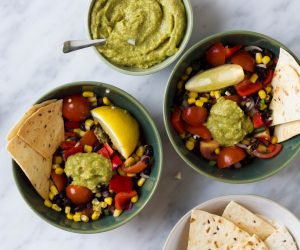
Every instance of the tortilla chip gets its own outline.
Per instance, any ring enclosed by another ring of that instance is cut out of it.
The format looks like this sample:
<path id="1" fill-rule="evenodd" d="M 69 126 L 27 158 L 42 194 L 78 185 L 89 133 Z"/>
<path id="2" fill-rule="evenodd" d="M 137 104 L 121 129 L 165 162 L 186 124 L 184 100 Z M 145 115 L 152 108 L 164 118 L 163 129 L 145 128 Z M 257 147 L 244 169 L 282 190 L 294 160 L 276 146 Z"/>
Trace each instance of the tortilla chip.
<path id="1" fill-rule="evenodd" d="M 231 201 L 227 206 L 224 211 L 222 216 L 233 223 L 240 228 L 245 231 L 252 235 L 255 234 L 261 239 L 264 240 L 273 233 L 275 232 L 275 228 L 269 223 L 263 219 L 252 213 L 252 212 L 233 201 Z"/>
<path id="2" fill-rule="evenodd" d="M 231 222 L 219 216 L 211 214 L 207 212 L 199 210 L 193 210 L 191 214 L 190 225 L 189 237 L 188 244 L 188 250 L 217 250 L 224 249 L 228 250 L 233 249 L 237 250 L 238 249 L 266 250 L 267 249 L 262 241 L 258 241 L 255 237 L 251 237 L 248 233 L 242 230 L 236 226 Z M 246 248 L 251 245 L 253 248 Z"/>
<path id="3" fill-rule="evenodd" d="M 22 140 L 19 136 L 16 136 L 10 140 L 7 146 L 7 150 L 8 150 L 12 157 L 18 164 L 36 190 L 43 199 L 48 199 L 50 180 L 50 175 L 52 162 L 52 158 L 47 159 L 43 157 Z"/>
<path id="4" fill-rule="evenodd" d="M 19 130 L 27 119 L 33 114 L 40 109 L 40 108 L 45 106 L 56 101 L 58 99 L 51 99 L 38 104 L 33 105 L 23 116 L 9 132 L 7 136 L 6 135 L 6 140 L 8 141 L 12 139 L 12 138 L 16 136 Z"/>
<path id="5" fill-rule="evenodd" d="M 244 245 L 238 246 L 236 246 L 232 249 L 237 250 L 268 250 L 268 249 L 265 243 L 261 240 L 255 235 L 253 235 Z"/>
<path id="6" fill-rule="evenodd" d="M 53 102 L 41 108 L 29 117 L 23 124 L 20 128 L 17 134 L 22 140 L 28 144 L 45 158 L 50 158 L 54 154 L 57 149 L 59 145 L 64 139 L 64 124 L 62 116 L 62 100 L 58 100 L 60 101 Z"/>
<path id="7" fill-rule="evenodd" d="M 275 126 L 274 131 L 274 137 L 275 135 L 278 139 L 278 141 L 279 143 L 287 140 L 299 134 L 300 134 L 300 122 L 299 120 L 297 121 L 293 121 L 288 123 L 277 125 Z"/>
<path id="8" fill-rule="evenodd" d="M 293 238 L 286 228 L 282 227 L 280 227 L 264 241 L 269 250 L 297 250 L 297 247 L 295 242 Z"/>
<path id="9" fill-rule="evenodd" d="M 292 55 L 291 55 L 286 51 L 284 49 L 280 48 L 279 60 L 278 61 L 271 84 L 273 87 L 273 96 L 272 100 L 270 104 L 270 109 L 273 111 L 272 116 L 273 121 L 271 125 L 276 125 L 286 123 L 293 121 L 300 120 L 300 67 Z"/>

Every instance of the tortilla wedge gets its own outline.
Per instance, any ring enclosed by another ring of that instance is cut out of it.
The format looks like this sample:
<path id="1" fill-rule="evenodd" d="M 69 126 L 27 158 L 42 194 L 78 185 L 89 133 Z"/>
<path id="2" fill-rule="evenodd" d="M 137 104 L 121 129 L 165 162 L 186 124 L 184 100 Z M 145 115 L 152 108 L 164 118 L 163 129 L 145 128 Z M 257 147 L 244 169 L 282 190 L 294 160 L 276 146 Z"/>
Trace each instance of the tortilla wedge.
<path id="1" fill-rule="evenodd" d="M 293 121 L 288 123 L 276 125 L 274 129 L 274 137 L 275 135 L 278 139 L 278 141 L 279 143 L 287 140 L 299 134 L 300 134 L 300 121 Z"/>
<path id="2" fill-rule="evenodd" d="M 217 250 L 224 249 L 229 250 L 233 249 L 258 250 L 267 250 L 265 244 L 256 237 L 254 236 L 251 237 L 248 233 L 242 230 L 236 226 L 231 222 L 222 217 L 200 210 L 193 210 L 191 214 L 190 227 L 188 245 L 188 250 Z M 253 248 L 248 248 L 251 246 Z"/>
<path id="3" fill-rule="evenodd" d="M 297 250 L 297 247 L 295 242 L 293 238 L 286 228 L 284 227 L 280 227 L 264 241 L 269 250 Z"/>
<path id="4" fill-rule="evenodd" d="M 41 154 L 44 158 L 48 158 L 52 157 L 58 146 L 64 139 L 64 124 L 62 116 L 62 100 L 54 102 L 42 107 L 25 120 L 17 133 L 19 137 L 36 151 Z"/>
<path id="5" fill-rule="evenodd" d="M 254 214 L 250 211 L 242 206 L 233 201 L 231 201 L 227 206 L 224 211 L 222 216 L 233 223 L 237 226 L 251 235 L 256 234 L 260 239 L 264 240 L 273 233 L 275 232 L 275 228 L 269 223 L 263 219 Z"/>
<path id="6" fill-rule="evenodd" d="M 14 136 L 8 143 L 7 148 L 13 159 L 17 162 L 20 167 L 41 197 L 44 199 L 48 199 L 50 180 L 50 175 L 52 162 L 52 158 L 47 158 L 47 159 L 43 157 L 33 149 L 18 136 Z"/>

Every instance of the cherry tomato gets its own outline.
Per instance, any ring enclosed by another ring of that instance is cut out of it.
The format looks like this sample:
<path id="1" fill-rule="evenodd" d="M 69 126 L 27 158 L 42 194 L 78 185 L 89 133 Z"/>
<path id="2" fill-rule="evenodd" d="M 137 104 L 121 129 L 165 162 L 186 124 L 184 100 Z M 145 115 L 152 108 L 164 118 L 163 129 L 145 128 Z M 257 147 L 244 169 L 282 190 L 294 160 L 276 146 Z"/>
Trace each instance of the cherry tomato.
<path id="1" fill-rule="evenodd" d="M 122 192 L 128 192 L 132 191 L 132 178 L 127 176 L 113 175 L 112 178 L 109 183 L 109 189 L 112 190 L 117 193 Z"/>
<path id="2" fill-rule="evenodd" d="M 216 141 L 213 140 L 209 141 L 201 141 L 200 144 L 200 152 L 203 157 L 209 160 L 215 160 L 217 159 L 217 155 L 214 153 L 215 149 L 219 147 L 219 143 Z"/>
<path id="3" fill-rule="evenodd" d="M 98 140 L 93 131 L 94 130 L 89 130 L 88 132 L 87 130 L 80 140 L 80 144 L 84 146 L 85 145 L 94 146 L 98 141 Z"/>
<path id="4" fill-rule="evenodd" d="M 186 130 L 190 133 L 194 135 L 198 135 L 199 136 L 203 139 L 207 141 L 210 140 L 211 140 L 212 137 L 210 132 L 204 125 L 192 126 L 187 124 L 185 127 Z"/>
<path id="5" fill-rule="evenodd" d="M 253 83 L 248 79 L 246 79 L 244 80 L 235 86 L 236 92 L 237 90 L 238 95 L 243 96 L 248 96 L 257 92 L 262 88 L 262 84 L 259 82 Z"/>
<path id="6" fill-rule="evenodd" d="M 70 121 L 72 121 L 76 122 L 85 120 L 89 115 L 90 117 L 90 109 L 89 104 L 86 98 L 79 94 L 75 94 L 65 97 L 63 100 L 63 109 L 62 107 L 63 116 Z"/>
<path id="7" fill-rule="evenodd" d="M 193 106 L 191 107 L 185 108 L 182 112 L 182 119 L 187 123 L 190 125 L 195 126 L 200 125 L 204 123 L 206 119 L 208 114 L 207 109 L 202 107 Z"/>
<path id="8" fill-rule="evenodd" d="M 225 48 L 225 57 L 226 59 L 229 58 L 239 50 L 241 50 L 239 49 L 243 46 L 239 45 L 236 45 L 236 46 L 229 48 L 227 45 Z"/>
<path id="9" fill-rule="evenodd" d="M 172 112 L 171 117 L 171 123 L 173 127 L 179 135 L 181 135 L 185 133 L 184 126 L 184 125 L 181 119 L 181 111 L 178 107 Z"/>
<path id="10" fill-rule="evenodd" d="M 218 168 L 225 168 L 229 167 L 234 164 L 239 162 L 246 157 L 246 154 L 243 149 L 239 148 L 235 146 L 231 146 L 233 147 L 226 147 L 221 150 L 220 153 L 217 158 L 217 162 Z"/>
<path id="11" fill-rule="evenodd" d="M 65 188 L 67 180 L 66 179 L 65 175 L 60 175 L 56 174 L 54 170 L 52 170 L 51 173 L 51 178 L 54 183 L 54 184 L 59 192 L 60 192 Z"/>
<path id="12" fill-rule="evenodd" d="M 75 204 L 78 205 L 85 204 L 91 200 L 93 196 L 92 192 L 87 188 L 86 187 L 70 184 L 72 185 L 68 185 L 66 189 L 66 194 L 69 199 Z"/>
<path id="13" fill-rule="evenodd" d="M 207 61 L 210 65 L 215 66 L 223 65 L 225 62 L 225 50 L 224 46 L 220 43 L 216 43 L 208 49 L 206 53 L 206 57 Z"/>
<path id="14" fill-rule="evenodd" d="M 135 191 L 132 191 L 128 192 L 120 192 L 116 194 L 115 199 L 115 207 L 116 209 L 120 209 L 120 210 L 125 208 L 127 204 L 130 200 L 130 199 L 136 195 L 137 195 L 137 192 Z"/>
<path id="15" fill-rule="evenodd" d="M 244 51 L 238 51 L 230 59 L 233 64 L 237 64 L 241 66 L 244 70 L 251 72 L 255 71 L 254 70 L 255 65 L 255 61 L 254 59 L 248 52 Z"/>
<path id="16" fill-rule="evenodd" d="M 263 118 L 261 114 L 261 113 L 258 112 L 254 114 L 252 118 L 253 123 L 253 127 L 255 128 L 259 128 L 265 125 L 264 122 Z"/>
<path id="17" fill-rule="evenodd" d="M 271 158 L 279 154 L 282 149 L 283 146 L 280 144 L 274 144 L 276 145 L 270 144 L 268 148 L 267 152 L 263 153 L 256 150 L 255 150 L 252 152 L 254 156 L 258 157 L 259 158 L 268 159 L 266 158 Z"/>

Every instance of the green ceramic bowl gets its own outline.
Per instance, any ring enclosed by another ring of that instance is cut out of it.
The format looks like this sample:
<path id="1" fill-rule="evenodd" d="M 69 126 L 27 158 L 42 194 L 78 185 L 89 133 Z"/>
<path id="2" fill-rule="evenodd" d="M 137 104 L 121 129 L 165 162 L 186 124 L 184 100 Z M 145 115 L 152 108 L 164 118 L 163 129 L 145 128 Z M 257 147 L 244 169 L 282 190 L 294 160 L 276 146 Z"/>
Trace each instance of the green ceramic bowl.
<path id="1" fill-rule="evenodd" d="M 20 192 L 26 202 L 36 214 L 49 223 L 64 230 L 73 232 L 86 234 L 91 233 L 98 233 L 114 229 L 126 223 L 139 213 L 146 205 L 150 200 L 158 184 L 161 172 L 162 164 L 162 149 L 160 137 L 155 124 L 146 110 L 137 100 L 122 90 L 107 84 L 96 82 L 76 82 L 72 83 L 66 84 L 51 91 L 39 99 L 36 103 L 39 103 L 46 100 L 54 98 L 63 98 L 65 95 L 75 93 L 82 93 L 83 90 L 89 90 L 95 92 L 96 94 L 109 97 L 115 105 L 128 110 L 139 122 L 141 131 L 147 143 L 152 145 L 154 150 L 154 161 L 150 178 L 146 181 L 141 190 L 141 195 L 139 200 L 133 207 L 133 208 L 122 213 L 120 217 L 106 216 L 97 221 L 87 222 L 89 223 L 79 222 L 74 222 L 67 219 L 63 213 L 58 213 L 44 206 L 43 201 L 34 189 L 17 164 L 13 160 L 13 173 L 15 181 Z"/>
<path id="2" fill-rule="evenodd" d="M 168 136 L 175 150 L 186 163 L 197 172 L 211 178 L 220 181 L 232 183 L 246 183 L 255 182 L 271 176 L 288 166 L 289 164 L 298 153 L 300 149 L 300 135 L 283 143 L 283 150 L 277 157 L 270 159 L 256 159 L 250 164 L 240 169 L 219 169 L 216 167 L 209 166 L 208 161 L 204 159 L 192 152 L 188 151 L 185 147 L 183 142 L 173 128 L 170 122 L 170 115 L 176 90 L 176 86 L 180 78 L 184 73 L 187 66 L 201 58 L 207 49 L 213 44 L 217 42 L 221 42 L 225 44 L 231 44 L 254 45 L 267 48 L 273 52 L 278 58 L 279 54 L 279 48 L 282 47 L 294 56 L 298 63 L 300 62 L 287 47 L 270 37 L 257 33 L 245 31 L 230 31 L 232 32 L 219 33 L 208 37 L 200 41 L 189 49 L 180 59 L 175 66 L 169 78 L 165 92 L 164 101 L 164 121 Z"/>
<path id="3" fill-rule="evenodd" d="M 159 71 L 165 68 L 175 61 L 178 58 L 185 48 L 190 38 L 192 32 L 193 24 L 193 14 L 192 7 L 190 3 L 190 0 L 182 0 L 184 4 L 186 11 L 186 16 L 187 24 L 185 33 L 178 50 L 175 54 L 167 58 L 163 61 L 162 62 L 151 67 L 147 69 L 143 69 L 132 67 L 126 67 L 115 64 L 110 61 L 105 57 L 94 47 L 94 50 L 96 54 L 100 57 L 100 59 L 110 67 L 119 72 L 131 75 L 146 75 L 154 73 Z M 88 11 L 87 20 L 87 25 L 88 35 L 91 40 L 93 38 L 92 37 L 90 29 L 90 14 L 94 5 L 95 0 L 91 0 L 91 3 Z"/>

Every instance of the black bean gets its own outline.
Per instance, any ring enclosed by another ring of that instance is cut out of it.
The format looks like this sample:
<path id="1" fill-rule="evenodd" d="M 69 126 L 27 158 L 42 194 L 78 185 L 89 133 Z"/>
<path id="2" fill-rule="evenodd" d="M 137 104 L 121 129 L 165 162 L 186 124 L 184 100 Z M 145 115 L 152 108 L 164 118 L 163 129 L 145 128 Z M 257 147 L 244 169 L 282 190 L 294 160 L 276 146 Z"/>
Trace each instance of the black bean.
<path id="1" fill-rule="evenodd" d="M 153 157 L 153 147 L 150 145 L 146 145 L 144 153 L 144 155 L 151 157 L 149 158 Z"/>
<path id="2" fill-rule="evenodd" d="M 267 77 L 268 71 L 268 69 L 267 68 L 261 67 L 256 65 L 255 70 L 255 71 L 259 77 L 259 79 L 263 80 Z"/>
<path id="3" fill-rule="evenodd" d="M 102 148 L 102 145 L 99 143 L 97 143 L 93 148 L 93 152 L 96 152 Z"/>
<path id="4" fill-rule="evenodd" d="M 151 173 L 151 168 L 149 165 L 147 168 L 143 170 L 143 172 L 144 174 L 149 176 Z"/>
<path id="5" fill-rule="evenodd" d="M 80 128 L 82 131 L 86 131 L 85 124 L 84 122 L 81 122 L 79 126 L 80 126 Z"/>
<path id="6" fill-rule="evenodd" d="M 207 109 L 208 110 L 210 110 L 212 106 L 212 103 L 208 102 L 205 102 L 203 107 Z"/>
<path id="7" fill-rule="evenodd" d="M 101 97 L 97 99 L 97 104 L 98 106 L 102 106 L 103 104 L 103 99 Z"/>

